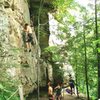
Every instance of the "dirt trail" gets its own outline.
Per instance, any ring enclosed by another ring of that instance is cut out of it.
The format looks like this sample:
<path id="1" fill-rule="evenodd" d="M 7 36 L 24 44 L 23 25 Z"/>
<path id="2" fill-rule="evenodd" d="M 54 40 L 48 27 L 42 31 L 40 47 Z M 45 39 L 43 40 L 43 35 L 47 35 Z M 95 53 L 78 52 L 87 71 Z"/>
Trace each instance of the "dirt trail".
<path id="1" fill-rule="evenodd" d="M 79 98 L 74 94 L 72 95 L 68 93 L 65 91 L 66 89 L 63 91 L 62 92 L 62 98 L 63 96 L 62 100 L 88 100 L 84 97 L 85 98 L 81 97 L 84 95 L 82 94 L 81 93 Z M 40 93 L 40 97 L 39 100 L 48 100 L 48 97 L 46 92 L 45 92 L 41 95 Z M 37 100 L 36 96 L 37 98 L 37 94 L 34 98 L 34 94 L 32 92 L 31 97 L 29 96 L 30 97 L 25 100 Z M 41 94 L 43 92 L 42 90 Z M 55 98 L 54 100 L 56 100 Z"/>
<path id="2" fill-rule="evenodd" d="M 82 97 L 78 98 L 74 95 L 71 96 L 70 94 L 67 94 L 63 96 L 65 97 L 61 99 L 64 100 L 87 100 L 83 98 Z M 48 100 L 48 98 L 46 97 L 40 97 L 40 100 Z M 31 98 L 33 99 L 29 99 L 32 100 L 37 100 L 37 98 Z"/>

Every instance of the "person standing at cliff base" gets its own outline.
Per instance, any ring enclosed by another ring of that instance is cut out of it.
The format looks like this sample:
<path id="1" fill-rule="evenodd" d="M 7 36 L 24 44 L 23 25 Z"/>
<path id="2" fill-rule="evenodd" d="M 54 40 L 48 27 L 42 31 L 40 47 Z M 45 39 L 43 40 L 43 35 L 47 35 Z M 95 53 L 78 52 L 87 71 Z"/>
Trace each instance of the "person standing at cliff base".
<path id="1" fill-rule="evenodd" d="M 62 88 L 59 82 L 58 84 L 55 88 L 56 92 L 56 100 L 61 100 L 62 96 L 61 94 Z"/>
<path id="2" fill-rule="evenodd" d="M 50 81 L 48 83 L 48 96 L 49 100 L 54 100 L 53 95 L 53 88 Z"/>
<path id="3" fill-rule="evenodd" d="M 69 77 L 69 84 L 71 91 L 71 96 L 74 92 L 73 93 L 74 85 L 75 84 L 73 78 L 72 80 L 72 76 L 70 74 Z"/>

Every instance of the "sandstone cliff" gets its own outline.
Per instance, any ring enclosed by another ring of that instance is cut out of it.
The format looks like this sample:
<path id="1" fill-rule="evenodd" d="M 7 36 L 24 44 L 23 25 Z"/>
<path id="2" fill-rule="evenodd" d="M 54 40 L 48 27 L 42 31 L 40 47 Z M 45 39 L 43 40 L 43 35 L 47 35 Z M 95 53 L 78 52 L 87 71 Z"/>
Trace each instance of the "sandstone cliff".
<path id="1" fill-rule="evenodd" d="M 34 41 L 35 43 L 33 47 L 32 45 L 32 52 L 24 52 L 23 41 L 22 42 L 22 37 L 21 32 L 22 34 L 23 25 L 26 23 L 30 23 L 30 18 L 29 9 L 28 5 L 27 0 L 0 0 L 0 68 L 2 69 L 6 67 L 7 68 L 3 71 L 11 76 L 11 78 L 15 77 L 15 79 L 19 80 L 19 83 L 17 84 L 23 84 L 24 94 L 28 94 L 28 93 L 33 91 L 37 86 L 37 66 L 39 66 L 39 76 L 40 86 L 45 86 L 46 84 L 46 82 L 47 76 L 52 79 L 52 66 L 51 66 L 43 61 L 42 59 L 38 58 L 39 56 L 40 58 L 41 51 L 39 46 L 35 35 L 34 28 L 33 29 L 33 33 Z M 48 75 L 46 74 L 49 73 Z"/>

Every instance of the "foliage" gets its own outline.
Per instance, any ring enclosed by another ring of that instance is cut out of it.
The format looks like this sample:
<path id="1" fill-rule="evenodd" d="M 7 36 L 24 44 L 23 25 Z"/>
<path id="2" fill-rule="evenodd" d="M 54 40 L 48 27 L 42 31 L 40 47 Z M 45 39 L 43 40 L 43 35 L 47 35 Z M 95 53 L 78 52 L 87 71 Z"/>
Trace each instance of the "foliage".
<path id="1" fill-rule="evenodd" d="M 63 75 L 64 73 L 63 68 L 62 70 L 59 64 L 54 64 L 53 67 L 53 73 L 54 85 L 57 85 L 59 83 L 63 83 Z"/>
<path id="2" fill-rule="evenodd" d="M 98 77 L 97 74 L 98 74 L 97 70 L 97 66 L 96 49 L 95 49 L 97 44 L 100 44 L 100 36 L 98 40 L 96 40 L 95 35 L 95 27 L 94 6 L 90 1 L 90 4 L 86 5 L 89 7 L 84 7 L 79 4 L 76 3 L 72 0 L 55 0 L 54 3 L 55 7 L 57 10 L 54 15 L 56 20 L 58 20 L 59 24 L 62 24 L 63 26 L 64 27 L 59 27 L 59 30 L 62 32 L 66 33 L 66 37 L 63 37 L 62 34 L 58 37 L 62 40 L 66 40 L 66 41 L 65 45 L 62 46 L 63 50 L 59 48 L 59 50 L 57 51 L 61 52 L 56 55 L 63 54 L 63 52 L 66 52 L 68 54 L 63 56 L 68 58 L 68 62 L 72 65 L 78 80 L 77 82 L 80 93 L 81 92 L 85 94 L 86 94 L 86 86 L 83 84 L 86 84 L 85 74 L 85 62 L 86 64 L 84 53 L 85 55 L 84 49 L 85 51 L 84 39 L 84 35 L 85 33 L 86 47 L 87 67 L 88 83 L 90 96 L 92 99 L 93 100 L 97 98 L 97 81 Z M 99 22 L 100 24 L 99 18 L 100 16 L 98 14 L 98 30 L 100 33 L 99 26 L 100 28 Z M 97 3 L 97 9 L 99 12 L 99 7 Z M 69 11 L 75 11 L 76 14 L 71 14 L 74 13 Z M 100 52 L 100 48 L 96 48 L 98 49 L 98 52 Z M 74 34 L 71 33 L 74 32 Z M 57 58 L 56 61 L 58 60 Z M 59 61 L 60 62 L 61 58 Z M 64 63 L 64 60 L 63 61 Z"/>
<path id="3" fill-rule="evenodd" d="M 59 83 L 63 82 L 63 78 L 64 72 L 62 68 L 64 60 L 62 55 L 61 57 L 61 47 L 56 46 L 52 46 L 50 47 L 45 48 L 43 56 L 45 60 L 46 61 L 47 61 L 52 64 L 53 68 L 53 72 L 54 86 L 56 83 L 56 86 L 59 81 Z"/>
<path id="4" fill-rule="evenodd" d="M 0 90 L 1 92 L 0 92 L 0 100 L 8 100 L 8 98 L 10 98 L 11 97 L 11 99 L 9 99 L 9 100 L 19 100 L 19 96 L 18 96 L 18 89 L 16 87 L 17 84 L 16 84 L 16 81 L 11 81 L 11 79 L 5 81 L 2 81 L 2 83 L 0 83 Z M 12 95 L 16 91 L 16 94 Z M 3 79 L 4 80 L 4 78 Z M 17 90 L 17 91 L 16 90 Z"/>
<path id="5" fill-rule="evenodd" d="M 64 62 L 64 53 L 62 47 L 58 46 L 50 46 L 44 49 L 44 57 L 45 55 L 47 59 L 48 57 L 47 61 L 48 60 L 54 63 L 59 62 L 60 63 Z"/>
<path id="6" fill-rule="evenodd" d="M 16 61 L 10 60 L 12 59 L 16 56 L 18 55 L 19 49 L 17 48 L 8 49 L 9 51 L 10 52 L 6 51 L 5 50 L 5 49 L 1 47 L 0 52 L 1 50 L 0 55 L 0 100 L 9 100 L 7 99 L 12 100 L 19 100 L 18 91 L 18 86 L 19 82 L 15 76 L 12 76 L 13 71 L 11 74 L 12 69 L 17 67 L 20 65 L 14 62 Z M 11 95 L 17 90 L 16 95 L 15 93 L 12 97 Z"/>
<path id="7" fill-rule="evenodd" d="M 68 15 L 69 14 L 69 12 L 67 8 L 73 8 L 74 6 L 73 5 L 74 0 L 54 0 L 53 4 L 56 10 L 56 13 L 54 15 L 57 20 L 60 21 L 61 23 L 64 17 L 66 17 L 66 15 Z M 71 15 L 70 17 L 72 17 Z M 68 17 L 68 16 L 67 17 Z"/>

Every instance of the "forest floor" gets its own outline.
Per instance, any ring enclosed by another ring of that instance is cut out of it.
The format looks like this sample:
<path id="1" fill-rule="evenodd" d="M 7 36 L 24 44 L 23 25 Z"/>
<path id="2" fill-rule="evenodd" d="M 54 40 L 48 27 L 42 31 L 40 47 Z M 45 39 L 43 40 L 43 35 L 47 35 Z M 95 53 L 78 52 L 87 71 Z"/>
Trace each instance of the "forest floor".
<path id="1" fill-rule="evenodd" d="M 88 100 L 86 98 L 81 95 L 80 94 L 79 98 L 75 95 L 67 94 L 69 93 L 64 92 L 64 95 L 62 92 L 63 95 L 62 100 Z M 40 94 L 39 100 L 48 100 L 48 98 L 47 93 L 43 93 L 42 96 Z M 31 97 L 29 97 L 25 100 L 37 100 L 37 99 L 36 95 L 34 98 L 34 94 L 31 94 Z"/>
<path id="2" fill-rule="evenodd" d="M 67 94 L 64 96 L 65 97 L 61 99 L 64 100 L 86 100 L 86 98 L 80 97 L 79 98 L 75 96 L 72 96 Z M 39 100 L 48 100 L 48 98 L 46 97 L 40 97 Z M 29 100 L 37 100 L 37 98 L 32 98 L 30 99 L 26 99 Z"/>

